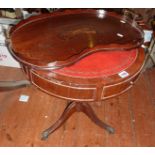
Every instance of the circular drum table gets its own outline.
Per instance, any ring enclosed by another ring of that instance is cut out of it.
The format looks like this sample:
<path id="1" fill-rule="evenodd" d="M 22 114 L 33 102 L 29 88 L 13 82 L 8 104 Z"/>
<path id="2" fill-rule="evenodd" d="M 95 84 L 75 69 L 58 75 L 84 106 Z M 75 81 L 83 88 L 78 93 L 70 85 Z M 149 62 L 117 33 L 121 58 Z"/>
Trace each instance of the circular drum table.
<path id="1" fill-rule="evenodd" d="M 64 68 L 51 71 L 41 71 L 31 70 L 30 72 L 25 67 L 24 69 L 29 75 L 32 83 L 45 92 L 51 95 L 70 101 L 67 106 L 63 113 L 57 122 L 49 128 L 43 132 L 43 139 L 46 139 L 50 133 L 54 132 L 57 128 L 61 126 L 68 117 L 75 111 L 81 111 L 85 113 L 92 121 L 101 127 L 106 129 L 110 133 L 114 133 L 114 129 L 97 118 L 91 107 L 87 102 L 94 101 L 99 101 L 114 97 L 126 91 L 131 88 L 139 76 L 141 72 L 144 62 L 144 50 L 141 48 L 128 51 L 118 51 L 100 52 L 92 54 L 88 56 L 77 62 L 71 66 L 65 67 Z"/>
<path id="2" fill-rule="evenodd" d="M 62 125 L 73 112 L 78 111 L 84 112 L 94 123 L 105 129 L 110 133 L 114 133 L 114 129 L 100 120 L 94 112 L 88 102 L 97 101 L 101 101 L 120 94 L 131 88 L 138 77 L 139 76 L 144 63 L 144 51 L 141 47 L 143 40 L 143 31 L 137 24 L 135 21 L 130 19 L 125 16 L 121 16 L 114 13 L 110 13 L 103 10 L 88 9 L 70 10 L 62 12 L 56 12 L 49 14 L 41 15 L 29 18 L 21 22 L 11 29 L 10 34 L 10 39 L 8 40 L 10 51 L 16 60 L 20 62 L 22 68 L 30 82 L 48 94 L 65 99 L 69 102 L 63 113 L 56 123 L 42 133 L 43 140 L 47 138 L 49 134 L 53 132 Z"/>

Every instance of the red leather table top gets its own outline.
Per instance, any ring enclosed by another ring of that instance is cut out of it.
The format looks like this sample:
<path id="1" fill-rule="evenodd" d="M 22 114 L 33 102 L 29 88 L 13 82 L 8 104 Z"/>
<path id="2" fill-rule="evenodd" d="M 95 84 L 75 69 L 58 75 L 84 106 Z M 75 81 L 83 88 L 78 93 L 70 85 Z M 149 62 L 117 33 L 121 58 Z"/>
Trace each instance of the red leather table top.
<path id="1" fill-rule="evenodd" d="M 92 78 L 97 77 L 108 76 L 119 73 L 120 72 L 126 69 L 131 65 L 133 64 L 136 59 L 137 55 L 137 49 L 132 49 L 134 50 L 126 51 L 116 51 L 102 52 L 98 52 L 90 55 L 82 59 L 74 64 L 70 66 L 59 69 L 54 71 L 55 73 L 67 76 L 77 77 L 84 78 Z"/>

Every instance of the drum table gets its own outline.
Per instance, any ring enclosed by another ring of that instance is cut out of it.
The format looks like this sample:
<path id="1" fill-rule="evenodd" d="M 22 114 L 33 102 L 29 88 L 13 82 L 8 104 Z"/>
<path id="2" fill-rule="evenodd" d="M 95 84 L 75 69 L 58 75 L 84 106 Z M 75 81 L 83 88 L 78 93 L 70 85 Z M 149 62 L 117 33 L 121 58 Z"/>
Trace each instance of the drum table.
<path id="1" fill-rule="evenodd" d="M 131 88 L 139 76 L 143 67 L 145 55 L 144 50 L 141 46 L 143 42 L 143 31 L 137 24 L 135 20 L 131 20 L 125 15 L 121 16 L 114 13 L 107 12 L 103 10 L 87 9 L 78 9 L 76 10 L 70 10 L 31 17 L 21 22 L 11 29 L 10 34 L 10 38 L 7 40 L 9 49 L 13 57 L 20 62 L 22 68 L 28 80 L 24 81 L 18 81 L 15 83 L 10 82 L 3 84 L 3 87 L 10 88 L 21 87 L 30 84 L 34 85 L 44 92 L 57 97 L 62 98 L 67 100 L 67 106 L 59 119 L 50 127 L 42 132 L 42 139 L 46 139 L 49 135 L 57 129 L 76 111 L 85 113 L 93 122 L 102 128 L 106 129 L 110 133 L 114 133 L 114 128 L 106 124 L 99 119 L 89 104 L 89 102 L 100 101 L 116 96 L 126 91 Z"/>

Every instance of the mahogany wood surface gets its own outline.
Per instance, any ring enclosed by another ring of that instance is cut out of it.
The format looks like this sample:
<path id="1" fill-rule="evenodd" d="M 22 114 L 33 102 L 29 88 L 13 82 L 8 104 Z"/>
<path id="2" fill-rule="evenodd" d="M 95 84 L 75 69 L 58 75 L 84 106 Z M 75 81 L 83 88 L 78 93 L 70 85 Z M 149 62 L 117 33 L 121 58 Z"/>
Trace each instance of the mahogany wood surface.
<path id="1" fill-rule="evenodd" d="M 10 38 L 10 47 L 13 51 L 11 52 L 17 59 L 20 63 L 28 79 L 36 86 L 47 93 L 67 100 L 84 101 L 98 101 L 113 97 L 124 92 L 130 88 L 139 75 L 144 62 L 144 50 L 139 47 L 143 42 L 143 33 L 141 28 L 136 23 L 125 16 L 121 16 L 113 13 L 102 10 L 88 9 L 79 9 L 75 10 L 57 11 L 51 14 L 47 14 L 31 17 L 22 21 L 11 29 Z M 110 76 L 90 77 L 86 78 L 63 75 L 56 71 L 51 70 L 57 68 L 58 66 L 64 67 L 66 63 L 74 62 L 91 53 L 90 51 L 101 51 L 103 52 L 120 50 L 124 52 L 129 51 L 134 48 L 137 50 L 137 56 L 134 62 L 125 69 L 129 76 L 125 78 L 118 77 L 118 72 L 123 71 L 121 70 Z M 59 66 L 59 61 L 61 65 Z"/>
<path id="2" fill-rule="evenodd" d="M 141 28 L 136 23 L 125 16 L 121 16 L 114 13 L 103 11 L 105 10 L 85 9 L 79 9 L 75 10 L 58 11 L 50 14 L 46 14 L 32 17 L 22 21 L 11 29 L 10 38 L 10 48 L 14 51 L 10 51 L 13 55 L 20 63 L 28 79 L 39 88 L 47 93 L 67 100 L 84 101 L 98 101 L 113 97 L 124 92 L 130 88 L 139 75 L 144 62 L 144 50 L 139 47 L 143 42 L 143 33 Z M 91 77 L 87 78 L 66 76 L 52 70 L 57 68 L 58 66 L 62 68 L 67 64 L 74 63 L 85 56 L 93 52 L 101 51 L 103 52 L 120 50 L 124 52 L 129 51 L 134 48 L 137 50 L 137 56 L 132 64 L 125 69 L 130 75 L 126 78 L 120 78 L 117 73 L 123 70 L 120 70 L 110 76 Z"/>
<path id="3" fill-rule="evenodd" d="M 109 134 L 113 134 L 115 133 L 115 129 L 110 126 L 102 121 L 102 120 L 99 119 L 92 108 L 88 103 L 84 102 L 76 102 L 73 101 L 69 102 L 64 110 L 64 111 L 58 120 L 52 125 L 47 129 L 42 132 L 42 140 L 46 140 L 47 139 L 49 135 L 62 126 L 69 117 L 75 112 L 82 112 L 90 118 L 92 122 L 93 122 L 97 125 L 103 129 L 105 129 Z"/>
<path id="4" fill-rule="evenodd" d="M 61 74 L 61 72 L 50 71 L 44 70 L 45 71 L 37 70 L 30 70 L 30 69 L 23 66 L 24 73 L 25 72 L 28 76 L 28 78 L 32 83 L 43 91 L 51 95 L 53 95 L 57 97 L 69 100 L 80 101 L 100 101 L 120 94 L 124 92 L 133 86 L 134 83 L 139 76 L 141 72 L 142 68 L 144 64 L 144 60 L 145 56 L 144 51 L 142 48 L 138 48 L 140 49 L 137 49 L 137 55 L 134 62 L 128 66 L 129 67 L 124 70 L 130 75 L 125 78 L 122 78 L 116 73 L 112 75 L 108 76 L 100 76 L 95 78 L 93 77 L 85 78 L 69 76 Z"/>
<path id="5" fill-rule="evenodd" d="M 143 33 L 142 29 L 138 26 L 136 22 L 131 20 L 125 16 L 121 16 L 114 13 L 111 13 L 104 10 L 86 9 L 79 9 L 75 10 L 70 9 L 65 11 L 58 11 L 50 14 L 46 14 L 32 17 L 22 21 L 14 27 L 12 29 L 10 35 L 10 47 L 13 51 L 12 50 L 12 55 L 20 62 L 33 68 L 42 69 L 51 69 L 60 68 L 73 63 L 93 52 L 101 51 L 116 50 L 116 49 L 123 50 L 135 48 L 140 46 L 143 42 Z"/>

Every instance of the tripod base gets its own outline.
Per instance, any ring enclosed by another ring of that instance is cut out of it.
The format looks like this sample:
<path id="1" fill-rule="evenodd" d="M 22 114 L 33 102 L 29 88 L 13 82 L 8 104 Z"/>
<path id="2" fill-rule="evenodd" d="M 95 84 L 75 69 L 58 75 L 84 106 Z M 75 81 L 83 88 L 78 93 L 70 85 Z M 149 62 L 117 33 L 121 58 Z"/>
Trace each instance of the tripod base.
<path id="1" fill-rule="evenodd" d="M 46 140 L 51 133 L 52 133 L 62 125 L 74 112 L 82 112 L 88 116 L 94 123 L 107 131 L 111 134 L 113 134 L 115 131 L 115 129 L 101 121 L 96 115 L 95 113 L 89 104 L 84 102 L 76 102 L 72 101 L 74 102 L 69 102 L 66 107 L 64 111 L 58 120 L 51 126 L 47 129 L 42 132 L 41 140 L 42 138 L 42 140 Z"/>

